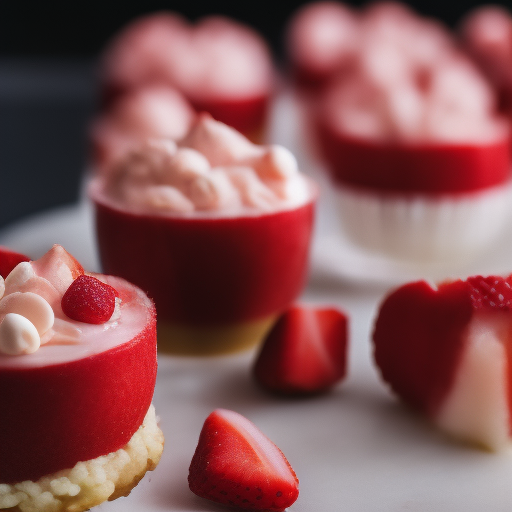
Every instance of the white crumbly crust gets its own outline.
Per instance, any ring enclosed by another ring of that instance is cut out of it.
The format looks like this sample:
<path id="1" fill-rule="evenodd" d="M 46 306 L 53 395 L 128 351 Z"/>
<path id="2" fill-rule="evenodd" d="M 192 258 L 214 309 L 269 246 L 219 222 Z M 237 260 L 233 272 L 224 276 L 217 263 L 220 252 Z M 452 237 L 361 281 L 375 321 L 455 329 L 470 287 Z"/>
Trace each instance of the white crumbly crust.
<path id="1" fill-rule="evenodd" d="M 433 198 L 425 196 L 388 195 L 376 192 L 365 192 L 347 187 L 336 187 L 336 201 L 343 229 L 348 237 L 366 249 L 399 258 L 425 262 L 433 259 L 460 260 L 473 258 L 498 239 L 508 221 L 511 206 L 512 186 L 508 184 L 468 195 Z"/>
<path id="2" fill-rule="evenodd" d="M 163 435 L 157 424 L 154 407 L 150 406 L 142 425 L 135 433 L 126 446 L 110 454 L 83 462 L 79 462 L 71 469 L 64 470 L 43 477 L 36 482 L 26 481 L 14 484 L 0 484 L 0 509 L 9 509 L 9 512 L 81 512 L 108 500 L 112 500 L 127 495 L 148 470 L 153 470 L 159 462 L 163 450 L 164 440 Z"/>

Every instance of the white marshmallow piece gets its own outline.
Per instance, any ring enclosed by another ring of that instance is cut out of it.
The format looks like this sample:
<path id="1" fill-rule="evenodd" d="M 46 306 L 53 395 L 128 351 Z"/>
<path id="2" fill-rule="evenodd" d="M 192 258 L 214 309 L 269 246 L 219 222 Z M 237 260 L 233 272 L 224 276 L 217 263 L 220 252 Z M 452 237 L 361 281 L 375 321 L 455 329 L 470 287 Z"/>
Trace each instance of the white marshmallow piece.
<path id="1" fill-rule="evenodd" d="M 15 313 L 23 316 L 29 320 L 36 328 L 40 336 L 52 327 L 54 322 L 54 313 L 52 308 L 48 302 L 41 296 L 31 292 L 15 292 L 5 296 L 0 302 L 0 316 L 11 313 Z"/>
<path id="2" fill-rule="evenodd" d="M 40 336 L 35 326 L 24 316 L 14 313 L 8 313 L 4 318 L 0 324 L 0 354 L 11 355 L 13 356 L 34 353 L 40 346 Z"/>
<path id="3" fill-rule="evenodd" d="M 36 276 L 35 272 L 30 262 L 20 262 L 9 274 L 5 280 L 5 293 L 11 293 L 12 291 L 16 291 L 23 287 L 28 281 Z"/>
<path id="4" fill-rule="evenodd" d="M 3 296 L 5 291 L 5 283 L 3 278 L 0 274 L 0 300 Z"/>

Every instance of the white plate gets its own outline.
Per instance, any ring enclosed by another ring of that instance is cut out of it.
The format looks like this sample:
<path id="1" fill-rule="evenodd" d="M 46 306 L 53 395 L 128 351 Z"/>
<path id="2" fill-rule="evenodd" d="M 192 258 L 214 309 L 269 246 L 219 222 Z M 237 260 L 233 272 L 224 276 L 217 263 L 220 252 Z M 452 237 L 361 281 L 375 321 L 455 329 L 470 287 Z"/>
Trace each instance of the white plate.
<path id="1" fill-rule="evenodd" d="M 458 512 L 506 511 L 512 508 L 512 452 L 491 454 L 452 442 L 399 404 L 380 381 L 371 361 L 370 336 L 372 321 L 383 291 L 369 287 L 348 286 L 326 273 L 323 280 L 317 277 L 308 287 L 303 297 L 305 301 L 336 304 L 348 311 L 351 321 L 350 371 L 348 379 L 328 395 L 302 400 L 290 400 L 275 398 L 260 391 L 252 380 L 250 371 L 254 355 L 250 352 L 239 356 L 208 358 L 185 358 L 161 356 L 154 401 L 166 439 L 164 455 L 158 468 L 146 476 L 129 497 L 102 504 L 96 510 L 107 512 L 152 512 L 219 511 L 224 509 L 192 495 L 187 486 L 188 466 L 192 457 L 203 421 L 213 409 L 220 407 L 236 410 L 250 419 L 283 450 L 300 479 L 300 497 L 290 510 L 294 512 L 387 512 L 413 511 Z M 62 243 L 89 269 L 97 269 L 89 208 L 83 205 L 57 210 L 28 220 L 0 233 L 0 242 L 37 258 L 54 242 Z"/>

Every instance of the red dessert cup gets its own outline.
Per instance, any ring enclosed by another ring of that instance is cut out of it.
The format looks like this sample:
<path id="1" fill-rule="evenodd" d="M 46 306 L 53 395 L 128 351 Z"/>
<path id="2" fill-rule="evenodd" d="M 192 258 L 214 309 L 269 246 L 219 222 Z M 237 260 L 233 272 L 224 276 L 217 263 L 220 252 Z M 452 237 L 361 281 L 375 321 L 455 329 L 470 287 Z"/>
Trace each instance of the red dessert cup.
<path id="1" fill-rule="evenodd" d="M 177 353 L 202 354 L 230 352 L 247 348 L 260 341 L 276 317 L 300 294 L 307 277 L 309 248 L 313 224 L 316 187 L 312 184 L 310 200 L 300 206 L 267 213 L 237 216 L 197 214 L 190 216 L 134 213 L 108 197 L 104 190 L 104 180 L 99 176 L 90 184 L 89 195 L 96 207 L 96 225 L 101 260 L 104 270 L 132 281 L 146 291 L 155 301 L 158 313 L 159 347 Z"/>

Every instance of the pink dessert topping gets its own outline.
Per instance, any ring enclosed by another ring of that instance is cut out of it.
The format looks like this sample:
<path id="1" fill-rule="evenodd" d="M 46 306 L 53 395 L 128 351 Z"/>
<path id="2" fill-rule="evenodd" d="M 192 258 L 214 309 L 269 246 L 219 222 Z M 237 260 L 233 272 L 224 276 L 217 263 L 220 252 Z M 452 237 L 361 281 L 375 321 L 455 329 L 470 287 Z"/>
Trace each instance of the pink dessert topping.
<path id="1" fill-rule="evenodd" d="M 401 4 L 389 3 L 376 4 L 356 14 L 346 9 L 335 9 L 331 3 L 317 5 L 302 13 L 292 31 L 293 39 L 298 41 L 300 33 L 310 35 L 295 48 L 296 57 L 312 75 L 321 71 L 310 63 L 319 61 L 326 79 L 332 79 L 327 86 L 322 101 L 321 111 L 333 128 L 346 135 L 380 141 L 488 142 L 507 136 L 507 124 L 496 116 L 496 96 L 488 82 L 468 58 L 458 48 L 455 40 L 440 23 L 418 16 Z M 338 37 L 328 50 L 313 35 L 323 32 L 324 25 L 333 33 L 333 24 L 348 37 Z M 300 49 L 311 39 L 308 50 Z"/>
<path id="2" fill-rule="evenodd" d="M 254 95 L 267 94 L 272 83 L 272 65 L 269 51 L 261 37 L 249 28 L 223 17 L 209 17 L 192 26 L 179 16 L 171 13 L 158 13 L 136 21 L 125 30 L 113 43 L 106 53 L 104 65 L 107 82 L 133 87 L 154 83 L 164 83 L 174 86 L 190 98 L 201 99 L 214 97 L 219 98 L 246 97 Z"/>
<path id="3" fill-rule="evenodd" d="M 80 264 L 60 246 L 56 245 L 39 260 L 31 262 L 21 262 L 9 273 L 4 282 L 0 276 L 0 366 L 2 356 L 34 353 L 43 345 L 73 344 L 79 340 L 82 331 L 79 322 L 102 324 L 110 320 L 115 321 L 118 316 L 114 311 L 119 309 L 120 300 L 114 288 L 92 276 L 86 275 Z"/>
<path id="4" fill-rule="evenodd" d="M 131 153 L 108 175 L 107 189 L 111 196 L 122 204 L 143 212 L 161 212 L 185 214 L 196 212 L 217 212 L 228 215 L 236 215 L 242 212 L 263 212 L 296 207 L 306 202 L 310 196 L 307 182 L 299 172 L 295 158 L 288 150 L 280 146 L 260 146 L 253 144 L 241 134 L 224 124 L 216 121 L 207 114 L 203 114 L 185 137 L 177 143 L 166 139 L 150 140 L 138 150 Z"/>

